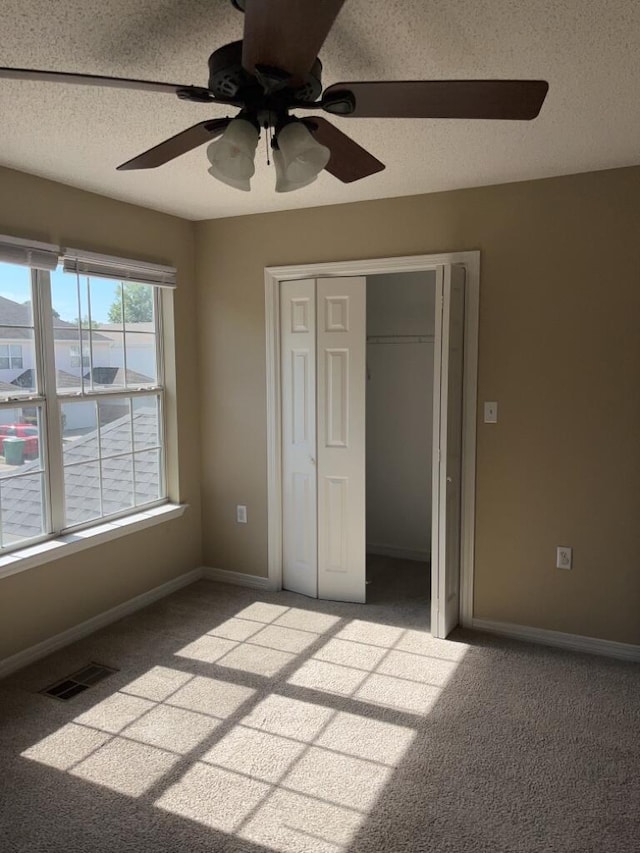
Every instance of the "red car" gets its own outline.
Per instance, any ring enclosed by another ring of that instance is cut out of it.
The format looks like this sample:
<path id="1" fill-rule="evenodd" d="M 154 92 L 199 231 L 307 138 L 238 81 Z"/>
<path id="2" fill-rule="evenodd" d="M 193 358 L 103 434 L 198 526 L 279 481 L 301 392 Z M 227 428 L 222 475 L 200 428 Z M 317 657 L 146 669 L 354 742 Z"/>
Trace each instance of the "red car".
<path id="1" fill-rule="evenodd" d="M 4 439 L 10 437 L 20 438 L 25 441 L 23 458 L 26 459 L 36 459 L 39 455 L 39 450 L 38 437 L 39 431 L 37 427 L 29 424 L 0 424 L 0 455 L 4 455 Z"/>

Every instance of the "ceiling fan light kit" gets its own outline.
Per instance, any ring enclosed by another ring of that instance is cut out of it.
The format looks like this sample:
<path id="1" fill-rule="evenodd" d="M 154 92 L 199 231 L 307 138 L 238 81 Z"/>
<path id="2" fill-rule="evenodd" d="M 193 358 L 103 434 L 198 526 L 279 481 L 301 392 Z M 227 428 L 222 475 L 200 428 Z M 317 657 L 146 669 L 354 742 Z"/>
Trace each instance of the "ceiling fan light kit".
<path id="1" fill-rule="evenodd" d="M 276 192 L 287 192 L 304 187 L 313 182 L 326 166 L 331 156 L 330 149 L 316 141 L 308 127 L 303 122 L 289 117 L 284 124 L 277 128 L 272 143 L 276 173 Z M 244 111 L 229 123 L 220 138 L 210 143 L 207 149 L 207 155 L 211 165 L 209 172 L 216 179 L 234 188 L 245 191 L 250 191 L 250 179 L 255 173 L 255 154 L 260 134 L 257 118 Z"/>
<path id="2" fill-rule="evenodd" d="M 537 117 L 549 89 L 546 80 L 381 81 L 337 83 L 322 91 L 322 64 L 317 56 L 345 0 L 231 0 L 232 6 L 244 13 L 244 38 L 215 50 L 210 56 L 208 87 L 42 70 L 0 68 L 0 78 L 110 87 L 171 94 L 182 100 L 238 108 L 236 118 L 209 119 L 192 126 L 117 167 L 121 171 L 156 168 L 206 143 L 211 175 L 227 185 L 248 192 L 255 169 L 254 158 L 261 129 L 274 129 L 273 156 L 276 174 L 276 192 L 288 192 L 311 184 L 323 169 L 346 184 L 382 171 L 386 166 L 330 122 L 319 115 L 301 119 L 291 114 L 293 110 L 320 110 L 342 119 L 363 118 L 530 120 Z"/>

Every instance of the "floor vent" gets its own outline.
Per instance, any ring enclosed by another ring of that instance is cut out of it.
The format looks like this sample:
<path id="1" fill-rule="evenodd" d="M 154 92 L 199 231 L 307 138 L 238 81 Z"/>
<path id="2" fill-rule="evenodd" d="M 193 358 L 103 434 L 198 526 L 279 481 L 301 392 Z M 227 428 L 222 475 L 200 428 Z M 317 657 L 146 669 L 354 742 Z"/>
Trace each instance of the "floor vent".
<path id="1" fill-rule="evenodd" d="M 65 701 L 70 699 L 119 670 L 92 662 L 83 668 L 59 681 L 40 692 L 46 695 Z"/>

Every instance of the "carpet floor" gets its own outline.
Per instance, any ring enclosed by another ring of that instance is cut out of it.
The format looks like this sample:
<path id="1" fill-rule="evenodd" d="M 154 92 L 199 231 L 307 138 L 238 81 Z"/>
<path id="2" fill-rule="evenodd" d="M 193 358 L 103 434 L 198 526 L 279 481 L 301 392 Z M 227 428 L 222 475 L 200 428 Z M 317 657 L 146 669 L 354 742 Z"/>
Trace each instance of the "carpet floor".
<path id="1" fill-rule="evenodd" d="M 430 620 L 431 574 L 429 562 L 421 562 L 373 554 L 366 554 L 366 596 L 367 604 L 390 604 L 395 605 L 423 603 L 427 619 Z M 422 627 L 430 628 L 428 620 Z"/>
<path id="2" fill-rule="evenodd" d="M 273 594 L 201 581 L 9 677 L 0 683 L 0 849 L 5 853 L 379 853 L 638 853 L 640 849 L 640 671 L 639 666 L 458 631 L 449 641 L 434 640 L 425 629 L 429 613 L 422 597 L 386 604 L 353 605 L 315 601 L 289 593 Z M 119 670 L 65 703 L 38 692 L 93 660 Z"/>

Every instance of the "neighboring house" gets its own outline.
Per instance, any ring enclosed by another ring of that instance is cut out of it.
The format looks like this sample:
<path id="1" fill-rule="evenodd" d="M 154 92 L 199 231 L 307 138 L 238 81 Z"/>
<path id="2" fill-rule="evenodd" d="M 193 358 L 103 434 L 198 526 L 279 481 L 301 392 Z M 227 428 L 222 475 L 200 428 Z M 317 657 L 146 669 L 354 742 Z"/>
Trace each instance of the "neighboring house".
<path id="1" fill-rule="evenodd" d="M 0 380 L 6 383 L 16 384 L 23 388 L 34 387 L 27 384 L 27 379 L 33 379 L 34 359 L 33 335 L 29 327 L 32 325 L 31 308 L 29 304 L 21 304 L 0 296 Z M 76 324 L 56 318 L 54 325 L 54 333 L 56 368 L 68 376 L 81 377 L 83 369 L 90 366 L 88 350 L 89 333 L 87 329 L 82 329 L 82 338 L 84 353 L 81 354 L 80 330 Z M 113 341 L 100 334 L 97 330 L 91 330 L 91 335 L 94 363 L 109 366 L 114 364 Z"/>
<path id="2" fill-rule="evenodd" d="M 54 322 L 54 336 L 57 388 L 63 392 L 82 389 L 83 381 L 91 380 L 94 391 L 112 388 L 137 387 L 156 384 L 155 371 L 156 357 L 154 327 L 153 323 L 128 323 L 126 330 L 126 352 L 127 368 L 125 373 L 124 340 L 122 326 L 107 324 L 80 330 L 76 324 L 57 318 Z M 0 296 L 0 395 L 12 396 L 36 390 L 33 338 L 29 327 L 32 323 L 30 306 Z M 65 425 L 66 430 L 82 430 L 95 426 L 95 406 L 91 403 L 75 402 L 64 405 Z M 0 423 L 10 423 L 16 420 L 15 410 L 0 411 Z M 93 367 L 89 353 L 89 346 L 92 353 Z"/>
<path id="3" fill-rule="evenodd" d="M 64 377 L 62 387 L 74 387 L 71 377 L 75 377 L 75 384 L 79 385 L 81 376 L 88 378 L 92 364 L 89 352 L 89 338 L 93 360 L 94 379 L 97 383 L 107 385 L 122 384 L 122 370 L 117 378 L 116 371 L 124 368 L 124 338 L 122 326 L 115 324 L 97 324 L 89 331 L 86 327 L 81 331 L 76 324 L 57 318 L 54 322 L 54 336 L 56 367 L 60 376 Z M 0 296 L 0 381 L 26 388 L 30 387 L 28 382 L 33 380 L 34 359 L 33 338 L 29 328 L 32 322 L 30 306 Z M 153 384 L 156 360 L 154 324 L 150 322 L 128 323 L 126 327 L 126 348 L 127 376 L 131 370 L 132 383 Z M 113 368 L 113 378 L 97 379 L 95 373 L 104 368 Z"/>
<path id="4" fill-rule="evenodd" d="M 126 335 L 126 347 L 127 369 L 148 376 L 154 376 L 156 367 L 155 336 L 155 326 L 153 322 L 139 322 L 135 323 L 127 322 L 125 327 Z M 121 324 L 101 324 L 97 326 L 100 336 L 110 341 L 114 352 L 121 353 L 123 336 Z M 122 364 L 122 359 L 117 363 Z"/>
<path id="5" fill-rule="evenodd" d="M 32 367 L 32 348 L 28 343 L 32 336 L 28 328 L 32 323 L 30 305 L 24 305 L 0 296 L 0 381 L 9 384 L 22 373 L 25 367 Z"/>

